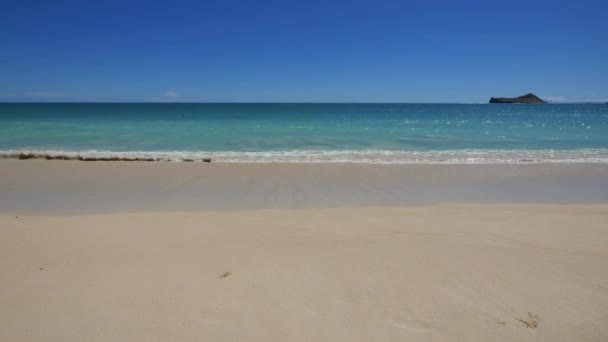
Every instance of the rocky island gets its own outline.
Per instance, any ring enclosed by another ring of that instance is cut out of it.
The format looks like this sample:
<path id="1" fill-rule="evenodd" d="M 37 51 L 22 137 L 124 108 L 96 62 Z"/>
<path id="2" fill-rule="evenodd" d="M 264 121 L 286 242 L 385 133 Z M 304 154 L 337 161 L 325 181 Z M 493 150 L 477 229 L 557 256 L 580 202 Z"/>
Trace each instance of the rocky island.
<path id="1" fill-rule="evenodd" d="M 513 98 L 499 98 L 491 97 L 489 103 L 514 103 L 535 104 L 540 104 L 547 103 L 541 99 L 537 96 L 531 93 L 525 95 Z"/>

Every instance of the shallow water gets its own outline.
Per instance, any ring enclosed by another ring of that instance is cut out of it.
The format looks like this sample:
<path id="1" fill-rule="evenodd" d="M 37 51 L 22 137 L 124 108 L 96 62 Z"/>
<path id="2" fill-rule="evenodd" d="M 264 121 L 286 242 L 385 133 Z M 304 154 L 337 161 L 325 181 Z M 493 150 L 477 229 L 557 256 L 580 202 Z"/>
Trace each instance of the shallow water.
<path id="1" fill-rule="evenodd" d="M 151 157 L 170 160 L 212 158 L 216 161 L 237 162 L 351 162 L 390 163 L 435 163 L 608 162 L 608 106 L 590 104 L 526 105 L 451 104 L 11 104 L 0 104 L 0 154 L 8 157 L 24 150 L 54 155 Z"/>

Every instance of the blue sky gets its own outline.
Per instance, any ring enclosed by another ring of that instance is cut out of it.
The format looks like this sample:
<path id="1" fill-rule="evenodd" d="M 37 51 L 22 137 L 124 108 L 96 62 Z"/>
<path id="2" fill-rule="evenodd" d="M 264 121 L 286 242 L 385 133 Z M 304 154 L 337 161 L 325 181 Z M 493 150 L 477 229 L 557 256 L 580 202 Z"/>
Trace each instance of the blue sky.
<path id="1" fill-rule="evenodd" d="M 515 96 L 530 92 L 555 101 L 608 101 L 608 1 L 579 0 L 525 1 L 378 1 L 64 1 L 0 0 L 0 101 L 98 101 L 331 102 L 487 102 L 490 96 Z"/>

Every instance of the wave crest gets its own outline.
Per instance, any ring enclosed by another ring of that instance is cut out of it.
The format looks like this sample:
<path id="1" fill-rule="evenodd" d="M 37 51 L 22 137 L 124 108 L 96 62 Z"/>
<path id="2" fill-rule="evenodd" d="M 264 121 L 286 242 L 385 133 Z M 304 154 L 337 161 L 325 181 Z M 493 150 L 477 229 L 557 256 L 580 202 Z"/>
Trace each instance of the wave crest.
<path id="1" fill-rule="evenodd" d="M 90 150 L 86 151 L 72 151 L 10 150 L 0 151 L 0 158 L 27 159 L 53 159 L 95 161 L 180 161 L 191 162 L 195 161 L 206 162 L 245 163 L 359 163 L 382 164 L 510 164 L 533 163 L 597 163 L 608 164 L 608 149 L 550 150 L 481 150 L 418 151 L 358 150 L 329 151 L 315 150 L 274 151 L 256 152 L 238 152 L 234 151 L 218 152 L 192 151 L 135 151 L 123 152 Z"/>

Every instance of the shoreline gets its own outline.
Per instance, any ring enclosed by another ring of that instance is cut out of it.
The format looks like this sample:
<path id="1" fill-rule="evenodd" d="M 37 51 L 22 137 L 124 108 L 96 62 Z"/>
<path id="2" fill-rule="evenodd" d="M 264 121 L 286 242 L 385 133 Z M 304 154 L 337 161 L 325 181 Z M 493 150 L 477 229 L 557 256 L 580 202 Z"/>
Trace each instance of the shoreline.
<path id="1" fill-rule="evenodd" d="M 604 148 L 560 149 L 471 149 L 449 150 L 376 150 L 372 149 L 350 150 L 294 150 L 272 151 L 119 151 L 99 151 L 93 150 L 83 151 L 41 150 L 0 150 L 0 159 L 13 159 L 26 160 L 33 159 L 56 160 L 100 161 L 171 162 L 211 162 L 249 164 L 362 164 L 395 165 L 486 165 L 497 164 L 501 165 L 522 164 L 599 164 L 608 165 L 608 149 Z"/>
<path id="2" fill-rule="evenodd" d="M 608 203 L 608 167 L 597 164 L 568 164 L 430 165 L 426 164 L 402 165 L 328 163 L 264 164 L 111 162 L 90 162 L 46 160 L 18 160 L 0 159 L 0 213 L 33 213 L 80 214 L 150 211 L 189 211 L 251 209 L 396 206 L 401 207 L 453 203 L 525 203 L 570 204 Z"/>

